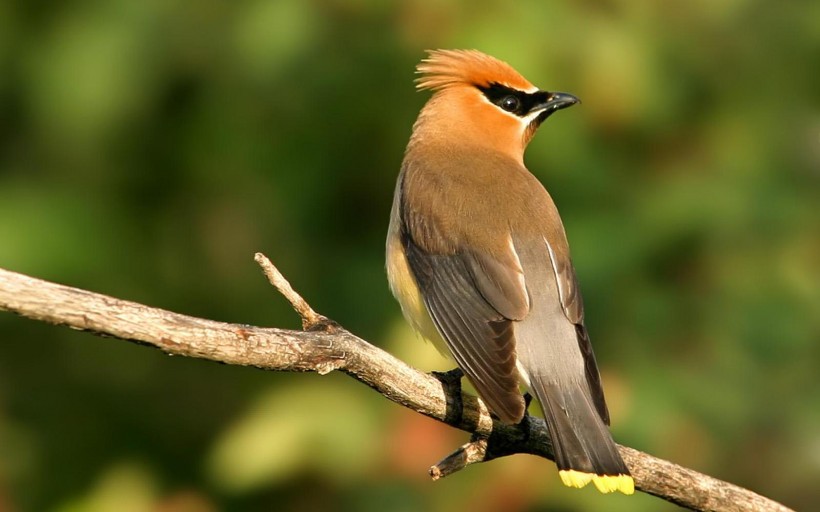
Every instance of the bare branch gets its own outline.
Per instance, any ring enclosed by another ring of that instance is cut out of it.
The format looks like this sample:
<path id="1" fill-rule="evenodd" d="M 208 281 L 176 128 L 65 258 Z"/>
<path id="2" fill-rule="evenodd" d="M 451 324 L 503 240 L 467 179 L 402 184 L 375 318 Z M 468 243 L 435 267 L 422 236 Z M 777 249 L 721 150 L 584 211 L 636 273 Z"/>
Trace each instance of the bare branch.
<path id="1" fill-rule="evenodd" d="M 309 304 L 295 291 L 287 280 L 268 258 L 263 253 L 256 253 L 254 259 L 262 268 L 269 281 L 290 303 L 293 308 L 302 320 L 303 330 L 323 330 L 334 331 L 338 326 L 335 322 L 315 312 Z"/>
<path id="2" fill-rule="evenodd" d="M 201 358 L 228 364 L 242 365 L 277 371 L 313 371 L 324 374 L 337 369 L 374 389 L 390 400 L 454 427 L 473 434 L 472 440 L 429 470 L 435 480 L 475 463 L 517 453 L 528 453 L 552 459 L 552 449 L 543 419 L 532 417 L 514 427 L 495 422 L 482 402 L 471 394 L 458 394 L 436 377 L 422 372 L 357 337 L 316 312 L 296 293 L 273 265 L 260 253 L 256 257 L 272 283 L 290 302 L 302 318 L 306 331 L 265 328 L 220 322 L 187 316 L 37 279 L 0 269 L 0 308 L 33 319 L 152 346 L 170 354 Z M 768 511 L 789 512 L 788 508 L 753 492 L 621 445 L 620 450 L 633 475 L 637 489 L 694 510 L 735 512 L 746 511 Z"/>
<path id="3" fill-rule="evenodd" d="M 487 461 L 486 457 L 488 438 L 480 437 L 474 439 L 458 448 L 457 450 L 440 461 L 429 469 L 429 473 L 432 479 L 436 480 L 449 475 L 466 467 L 470 464 Z"/>

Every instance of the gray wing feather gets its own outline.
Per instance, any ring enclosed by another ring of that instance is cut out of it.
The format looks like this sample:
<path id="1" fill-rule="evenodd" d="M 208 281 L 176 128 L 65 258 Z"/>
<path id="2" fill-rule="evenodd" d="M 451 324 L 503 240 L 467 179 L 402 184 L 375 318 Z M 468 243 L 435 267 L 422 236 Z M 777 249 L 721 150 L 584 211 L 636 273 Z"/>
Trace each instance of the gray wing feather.
<path id="1" fill-rule="evenodd" d="M 469 253 L 462 256 L 467 264 L 476 286 L 488 303 L 504 317 L 511 320 L 522 320 L 529 311 L 529 298 L 526 289 L 523 272 L 513 250 L 509 254 L 511 262 L 507 263 L 500 261 L 489 254 Z"/>
<path id="2" fill-rule="evenodd" d="M 505 422 L 516 423 L 523 418 L 525 404 L 519 390 L 512 322 L 487 300 L 476 284 L 477 279 L 473 269 L 476 263 L 463 255 L 438 255 L 426 253 L 406 235 L 403 240 L 408 263 L 415 276 L 427 309 L 458 363 L 492 411 Z M 512 301 L 502 302 L 501 309 L 515 309 Z M 504 286 L 499 284 L 493 291 L 487 294 L 491 296 Z"/>
<path id="3" fill-rule="evenodd" d="M 558 257 L 547 239 L 543 239 L 546 244 L 557 285 L 562 308 L 567 319 L 575 325 L 579 348 L 583 356 L 586 376 L 590 391 L 596 407 L 603 421 L 608 425 L 610 421 L 599 372 L 589 336 L 584 323 L 584 313 L 583 302 L 574 267 L 568 256 L 563 258 Z"/>
<path id="4" fill-rule="evenodd" d="M 584 317 L 583 301 L 580 292 L 574 267 L 569 257 L 562 258 L 557 256 L 549 241 L 545 238 L 543 243 L 546 243 L 550 258 L 550 262 L 554 272 L 557 283 L 560 300 L 563 308 L 564 313 L 570 321 L 575 324 L 582 324 Z"/>

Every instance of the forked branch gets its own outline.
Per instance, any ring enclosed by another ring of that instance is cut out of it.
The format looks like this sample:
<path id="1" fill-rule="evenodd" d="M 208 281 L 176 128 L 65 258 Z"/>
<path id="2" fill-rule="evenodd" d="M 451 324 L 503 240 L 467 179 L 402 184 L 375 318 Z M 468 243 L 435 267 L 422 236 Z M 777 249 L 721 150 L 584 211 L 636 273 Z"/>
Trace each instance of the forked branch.
<path id="1" fill-rule="evenodd" d="M 290 302 L 302 319 L 304 331 L 256 327 L 200 319 L 41 280 L 0 269 L 0 308 L 32 319 L 152 346 L 170 354 L 201 358 L 228 364 L 249 366 L 276 371 L 312 371 L 323 374 L 337 369 L 374 389 L 385 397 L 412 410 L 473 434 L 472 440 L 429 469 L 432 479 L 444 477 L 469 465 L 516 453 L 528 453 L 552 459 L 552 449 L 543 419 L 530 417 L 518 426 L 508 426 L 493 420 L 482 401 L 471 395 L 453 391 L 446 381 L 420 371 L 350 333 L 334 322 L 316 313 L 261 253 L 256 258 L 271 282 Z M 637 489 L 694 510 L 705 511 L 790 511 L 785 506 L 750 491 L 622 445 L 620 450 L 633 475 Z"/>

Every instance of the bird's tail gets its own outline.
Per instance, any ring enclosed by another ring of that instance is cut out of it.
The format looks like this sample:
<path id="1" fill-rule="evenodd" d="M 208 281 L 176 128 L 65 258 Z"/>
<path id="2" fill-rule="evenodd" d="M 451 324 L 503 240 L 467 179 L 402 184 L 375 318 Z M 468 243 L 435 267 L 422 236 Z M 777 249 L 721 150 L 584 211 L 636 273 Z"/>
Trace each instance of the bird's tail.
<path id="1" fill-rule="evenodd" d="M 634 491 L 634 482 L 622 458 L 607 426 L 596 409 L 590 396 L 582 383 L 569 386 L 561 386 L 542 377 L 534 376 L 531 381 L 531 387 L 542 406 L 554 450 L 555 460 L 562 482 L 568 486 L 580 488 L 591 482 L 603 493 L 618 491 L 631 495 Z"/>

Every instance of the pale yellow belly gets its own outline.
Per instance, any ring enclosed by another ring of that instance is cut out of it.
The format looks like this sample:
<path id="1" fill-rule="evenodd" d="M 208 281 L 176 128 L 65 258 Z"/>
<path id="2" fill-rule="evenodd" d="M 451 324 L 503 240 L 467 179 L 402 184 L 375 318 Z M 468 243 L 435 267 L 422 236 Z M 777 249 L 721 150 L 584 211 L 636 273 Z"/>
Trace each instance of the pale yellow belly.
<path id="1" fill-rule="evenodd" d="M 387 244 L 386 267 L 390 288 L 400 305 L 404 316 L 414 330 L 430 342 L 445 356 L 451 357 L 449 349 L 436 328 L 425 306 L 415 279 L 411 272 L 405 256 L 402 250 L 400 241 L 397 234 L 390 233 Z"/>

